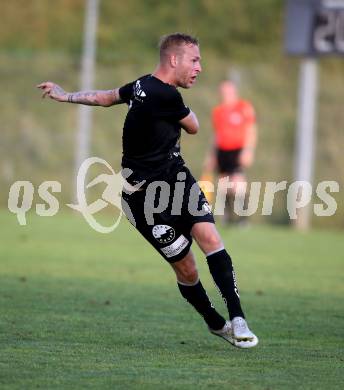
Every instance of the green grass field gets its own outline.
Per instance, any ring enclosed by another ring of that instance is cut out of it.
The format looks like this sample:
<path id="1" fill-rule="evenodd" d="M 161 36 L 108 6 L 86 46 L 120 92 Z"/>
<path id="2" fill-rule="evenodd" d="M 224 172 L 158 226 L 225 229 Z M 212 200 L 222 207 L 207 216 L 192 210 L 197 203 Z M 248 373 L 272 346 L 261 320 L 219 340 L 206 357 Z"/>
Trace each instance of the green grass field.
<path id="1" fill-rule="evenodd" d="M 171 269 L 125 221 L 110 235 L 102 235 L 91 230 L 81 216 L 63 213 L 49 219 L 28 215 L 28 226 L 20 228 L 13 214 L 3 210 L 0 214 L 0 389 L 163 389 L 324 389 L 342 389 L 344 378 L 344 291 L 343 287 L 344 253 L 343 232 L 316 231 L 306 234 L 293 232 L 286 228 L 259 226 L 244 230 L 221 230 L 227 246 L 235 262 L 242 299 L 250 325 L 260 338 L 259 347 L 251 350 L 239 350 L 208 333 L 201 319 L 180 296 Z M 215 290 L 202 255 L 197 251 L 201 278 L 216 306 L 225 314 L 224 305 Z"/>

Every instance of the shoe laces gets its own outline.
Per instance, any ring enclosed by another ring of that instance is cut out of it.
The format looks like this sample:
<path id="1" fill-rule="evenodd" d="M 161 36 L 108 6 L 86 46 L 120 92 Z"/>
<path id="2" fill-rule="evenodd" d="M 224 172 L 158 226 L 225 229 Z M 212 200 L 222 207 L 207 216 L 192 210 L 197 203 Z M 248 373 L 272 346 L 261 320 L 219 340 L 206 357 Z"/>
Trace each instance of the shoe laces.
<path id="1" fill-rule="evenodd" d="M 243 331 L 248 329 L 247 325 L 246 320 L 240 317 L 237 317 L 233 319 L 232 323 L 235 327 L 236 329 L 241 330 Z"/>

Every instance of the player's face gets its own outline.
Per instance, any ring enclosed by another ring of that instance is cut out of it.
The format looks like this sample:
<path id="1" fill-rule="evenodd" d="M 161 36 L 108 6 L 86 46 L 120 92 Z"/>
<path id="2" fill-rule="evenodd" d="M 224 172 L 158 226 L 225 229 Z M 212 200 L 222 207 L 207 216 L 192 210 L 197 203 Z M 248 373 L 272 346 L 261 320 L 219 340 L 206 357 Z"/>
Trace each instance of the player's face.
<path id="1" fill-rule="evenodd" d="M 176 73 L 177 85 L 183 88 L 188 88 L 192 87 L 195 82 L 198 75 L 202 70 L 200 62 L 201 58 L 199 48 L 197 45 L 184 45 L 182 50 L 177 59 Z"/>
<path id="2" fill-rule="evenodd" d="M 237 90 L 234 84 L 228 81 L 224 81 L 220 86 L 220 94 L 222 98 L 222 101 L 226 103 L 233 104 L 237 102 L 238 100 L 238 95 Z"/>

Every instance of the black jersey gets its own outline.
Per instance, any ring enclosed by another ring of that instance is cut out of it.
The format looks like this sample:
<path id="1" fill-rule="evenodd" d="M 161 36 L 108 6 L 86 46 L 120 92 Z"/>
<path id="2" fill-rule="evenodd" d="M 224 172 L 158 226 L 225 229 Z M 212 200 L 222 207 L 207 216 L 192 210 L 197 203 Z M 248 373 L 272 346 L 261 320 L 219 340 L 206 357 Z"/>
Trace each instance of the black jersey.
<path id="1" fill-rule="evenodd" d="M 131 179 L 136 182 L 144 180 L 150 181 L 164 178 L 168 175 L 173 174 L 184 162 L 180 154 L 180 143 L 181 127 L 178 122 L 190 113 L 190 109 L 185 106 L 181 95 L 175 87 L 164 82 L 152 75 L 146 75 L 120 88 L 119 93 L 122 100 L 128 104 L 129 108 L 124 125 L 122 141 L 123 149 L 122 168 L 130 168 L 133 172 Z"/>

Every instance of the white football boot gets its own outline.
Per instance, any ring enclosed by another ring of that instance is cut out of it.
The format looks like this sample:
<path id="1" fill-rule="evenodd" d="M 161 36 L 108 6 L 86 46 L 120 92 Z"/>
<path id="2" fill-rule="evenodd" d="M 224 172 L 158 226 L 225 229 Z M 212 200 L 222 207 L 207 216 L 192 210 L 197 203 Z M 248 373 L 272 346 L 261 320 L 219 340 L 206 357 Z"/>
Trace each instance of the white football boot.
<path id="1" fill-rule="evenodd" d="M 256 335 L 254 335 L 248 327 L 247 323 L 245 319 L 241 317 L 235 317 L 231 322 L 232 327 L 232 331 L 233 337 L 236 342 L 241 344 L 236 346 L 243 348 L 249 348 L 253 347 L 257 345 L 259 340 L 258 339 Z"/>
<path id="2" fill-rule="evenodd" d="M 214 330 L 210 328 L 208 329 L 211 333 L 224 339 L 236 347 L 241 348 L 250 348 L 256 346 L 258 343 L 258 339 L 249 329 L 246 322 L 243 318 L 239 317 L 235 317 L 232 322 L 227 321 L 222 329 L 218 330 Z M 242 321 L 244 321 L 245 329 L 243 324 Z"/>
<path id="3" fill-rule="evenodd" d="M 221 337 L 233 345 L 235 345 L 234 342 L 231 323 L 230 321 L 226 321 L 226 322 L 222 329 L 218 330 L 214 330 L 209 327 L 208 328 L 211 333 L 217 336 Z"/>

